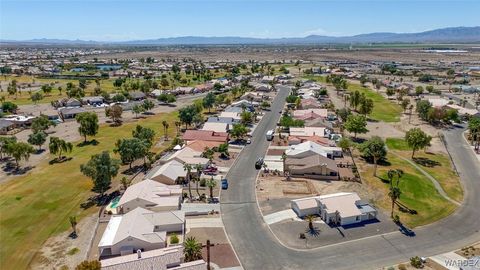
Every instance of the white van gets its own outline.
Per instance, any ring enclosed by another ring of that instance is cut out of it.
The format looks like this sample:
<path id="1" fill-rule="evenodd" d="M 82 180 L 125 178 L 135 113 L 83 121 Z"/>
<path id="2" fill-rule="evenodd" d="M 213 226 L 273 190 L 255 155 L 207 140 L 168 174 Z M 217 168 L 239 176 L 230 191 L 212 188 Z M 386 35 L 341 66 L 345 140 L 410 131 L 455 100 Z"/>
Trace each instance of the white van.
<path id="1" fill-rule="evenodd" d="M 274 134 L 274 130 L 268 130 L 266 133 L 266 139 L 269 141 L 273 140 Z"/>

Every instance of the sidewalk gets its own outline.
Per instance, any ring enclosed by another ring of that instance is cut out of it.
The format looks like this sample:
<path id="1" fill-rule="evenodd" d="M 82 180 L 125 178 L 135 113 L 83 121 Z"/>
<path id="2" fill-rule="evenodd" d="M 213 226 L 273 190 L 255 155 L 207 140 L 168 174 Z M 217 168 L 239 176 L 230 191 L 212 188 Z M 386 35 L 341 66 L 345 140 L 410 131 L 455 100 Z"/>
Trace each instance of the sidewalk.
<path id="1" fill-rule="evenodd" d="M 441 254 L 434 256 L 430 257 L 430 260 L 431 259 L 437 263 L 450 270 L 458 270 L 462 269 L 458 266 L 462 265 L 461 263 L 466 261 L 468 259 L 453 252 L 449 252 L 447 253 Z"/>

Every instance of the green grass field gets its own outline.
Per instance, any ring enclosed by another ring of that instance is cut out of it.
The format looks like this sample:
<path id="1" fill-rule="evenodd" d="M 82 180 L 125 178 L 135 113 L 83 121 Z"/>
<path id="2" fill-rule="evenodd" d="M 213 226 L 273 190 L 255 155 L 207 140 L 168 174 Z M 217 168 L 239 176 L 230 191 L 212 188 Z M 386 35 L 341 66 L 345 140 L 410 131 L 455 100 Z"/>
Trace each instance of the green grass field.
<path id="1" fill-rule="evenodd" d="M 366 97 L 372 99 L 374 103 L 374 107 L 372 113 L 368 116 L 371 118 L 378 121 L 391 122 L 399 122 L 402 111 L 402 108 L 397 104 L 388 100 L 378 93 L 366 87 L 362 87 L 361 85 L 357 84 L 349 83 L 348 91 L 353 92 L 358 90 L 361 93 L 365 93 Z"/>
<path id="2" fill-rule="evenodd" d="M 75 147 L 72 153 L 67 155 L 73 159 L 63 163 L 51 165 L 46 160 L 37 165 L 33 172 L 19 177 L 0 185 L 0 232 L 0 243 L 0 269 L 26 269 L 44 242 L 51 236 L 69 228 L 69 216 L 76 215 L 80 218 L 99 210 L 95 207 L 83 211 L 79 206 L 94 194 L 90 191 L 92 184 L 90 179 L 82 175 L 79 168 L 81 164 L 86 163 L 91 156 L 105 150 L 113 151 L 115 142 L 120 138 L 131 137 L 131 132 L 137 124 L 155 129 L 157 138 L 163 136 L 162 120 L 167 120 L 170 124 L 169 132 L 172 136 L 175 131 L 174 122 L 177 118 L 177 112 L 166 114 L 160 114 L 143 119 L 136 122 L 126 123 L 119 127 L 101 126 L 98 135 L 94 138 L 100 143 L 95 146 L 91 145 L 80 147 Z M 119 175 L 112 186 L 118 185 Z"/>
<path id="3" fill-rule="evenodd" d="M 418 214 L 411 214 L 399 211 L 396 206 L 395 213 L 399 215 L 402 222 L 409 226 L 414 227 L 431 223 L 441 219 L 449 215 L 455 210 L 456 206 L 447 200 L 441 197 L 430 180 L 423 176 L 424 175 L 407 162 L 389 153 L 387 157 L 389 165 L 378 166 L 377 174 L 381 178 L 373 177 L 373 167 L 364 165 L 361 172 L 362 178 L 367 185 L 376 190 L 381 190 L 383 193 L 383 197 L 374 203 L 389 213 L 391 209 L 391 201 L 388 195 L 388 189 L 389 187 L 387 173 L 388 169 L 402 169 L 405 173 L 401 179 L 400 186 L 402 193 L 400 198 L 400 202 L 410 209 L 416 210 Z M 387 183 L 382 181 L 383 178 Z"/>
<path id="4" fill-rule="evenodd" d="M 449 197 L 459 202 L 463 201 L 463 191 L 459 177 L 454 170 L 452 164 L 448 155 L 441 153 L 432 153 L 421 151 L 415 152 L 415 161 L 421 168 L 434 177 L 440 184 Z M 411 160 L 411 148 L 409 147 L 404 139 L 396 138 L 387 138 L 386 143 L 389 149 L 394 151 L 403 157 Z"/>

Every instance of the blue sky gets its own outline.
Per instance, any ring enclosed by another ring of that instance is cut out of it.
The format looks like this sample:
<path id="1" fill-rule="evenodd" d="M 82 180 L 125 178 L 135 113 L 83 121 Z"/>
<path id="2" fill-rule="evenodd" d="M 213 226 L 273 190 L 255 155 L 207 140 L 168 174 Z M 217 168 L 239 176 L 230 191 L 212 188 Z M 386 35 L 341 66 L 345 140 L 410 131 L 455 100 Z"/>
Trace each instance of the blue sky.
<path id="1" fill-rule="evenodd" d="M 375 32 L 415 32 L 451 26 L 480 26 L 480 0 L 419 0 L 415 1 L 401 0 L 312 0 L 308 1 L 224 0 L 205 1 L 199 0 L 57 0 L 52 1 L 36 0 L 0 0 L 0 38 L 21 40 L 35 38 L 50 38 L 110 41 L 144 39 L 190 35 L 201 36 L 289 37 L 297 37 L 312 34 L 339 36 Z"/>

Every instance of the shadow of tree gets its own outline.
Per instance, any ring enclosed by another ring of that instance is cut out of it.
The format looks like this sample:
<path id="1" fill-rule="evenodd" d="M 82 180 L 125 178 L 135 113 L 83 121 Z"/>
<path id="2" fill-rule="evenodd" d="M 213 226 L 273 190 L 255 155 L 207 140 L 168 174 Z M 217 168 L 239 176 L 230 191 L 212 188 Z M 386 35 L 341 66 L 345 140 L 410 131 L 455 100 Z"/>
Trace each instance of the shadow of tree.
<path id="1" fill-rule="evenodd" d="M 81 147 L 90 145 L 94 145 L 95 146 L 99 144 L 99 142 L 95 139 L 88 141 L 84 142 L 86 141 L 77 144 L 77 147 Z"/>
<path id="2" fill-rule="evenodd" d="M 405 205 L 398 201 L 396 201 L 396 204 L 401 212 L 408 213 L 414 215 L 418 214 L 418 213 L 415 209 L 411 209 Z"/>
<path id="3" fill-rule="evenodd" d="M 54 158 L 54 159 L 49 161 L 49 164 L 52 165 L 57 163 L 61 163 L 69 161 L 73 159 L 74 158 L 70 157 L 63 156 L 60 158 Z"/>
<path id="4" fill-rule="evenodd" d="M 441 165 L 439 162 L 426 158 L 422 157 L 414 157 L 413 160 L 416 163 L 425 167 L 427 167 L 432 168 Z"/>
<path id="5" fill-rule="evenodd" d="M 315 237 L 318 237 L 319 236 L 321 231 L 318 227 L 313 227 L 311 230 L 308 226 L 305 232 L 305 233 Z"/>

